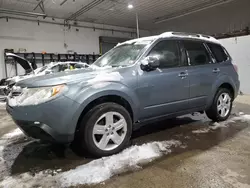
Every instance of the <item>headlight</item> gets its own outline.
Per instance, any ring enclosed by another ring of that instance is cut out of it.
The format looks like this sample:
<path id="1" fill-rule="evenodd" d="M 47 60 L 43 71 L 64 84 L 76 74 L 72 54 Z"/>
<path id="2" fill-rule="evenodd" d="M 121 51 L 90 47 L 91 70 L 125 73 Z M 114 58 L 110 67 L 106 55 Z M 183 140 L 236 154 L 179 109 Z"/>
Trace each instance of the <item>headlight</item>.
<path id="1" fill-rule="evenodd" d="M 9 97 L 9 105 L 12 106 L 19 106 L 32 105 L 36 105 L 42 103 L 43 103 L 54 98 L 60 93 L 67 88 L 66 87 L 65 85 L 57 85 L 59 86 L 48 87 L 30 88 L 24 88 L 22 91 L 21 95 L 20 95 L 16 97 Z"/>

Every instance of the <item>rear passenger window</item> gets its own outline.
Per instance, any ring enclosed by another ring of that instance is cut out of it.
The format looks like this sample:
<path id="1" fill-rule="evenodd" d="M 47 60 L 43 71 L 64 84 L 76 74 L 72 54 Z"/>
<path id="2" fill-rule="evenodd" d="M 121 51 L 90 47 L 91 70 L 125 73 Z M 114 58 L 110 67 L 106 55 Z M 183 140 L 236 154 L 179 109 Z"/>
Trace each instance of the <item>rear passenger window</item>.
<path id="1" fill-rule="evenodd" d="M 220 45 L 216 44 L 209 43 L 206 45 L 208 45 L 215 58 L 217 62 L 222 62 L 227 60 L 228 58 L 228 57 L 224 50 Z"/>
<path id="2" fill-rule="evenodd" d="M 193 65 L 201 65 L 208 64 L 212 61 L 210 61 L 210 57 L 205 47 L 202 42 L 190 41 L 185 41 L 183 42 L 185 49 L 186 49 L 190 60 L 190 64 Z"/>
<path id="3" fill-rule="evenodd" d="M 155 45 L 151 51 L 150 52 L 148 56 L 156 56 L 159 58 L 160 64 L 160 68 L 169 68 L 176 67 L 180 66 L 180 60 L 179 47 L 177 41 L 171 40 L 164 40 L 166 41 L 162 41 Z"/>

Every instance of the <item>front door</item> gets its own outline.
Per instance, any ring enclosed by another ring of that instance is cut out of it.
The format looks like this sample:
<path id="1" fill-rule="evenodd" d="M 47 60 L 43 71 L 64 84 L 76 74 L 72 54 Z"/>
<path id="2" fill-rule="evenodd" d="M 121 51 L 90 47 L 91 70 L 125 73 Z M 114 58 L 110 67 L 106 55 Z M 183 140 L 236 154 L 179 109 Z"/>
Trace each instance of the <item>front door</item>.
<path id="1" fill-rule="evenodd" d="M 155 70 L 149 71 L 144 71 L 139 74 L 138 79 L 138 85 L 137 92 L 140 102 L 141 106 L 140 115 L 140 120 L 147 119 L 168 114 L 179 112 L 188 109 L 189 89 L 189 80 L 188 76 L 187 67 L 183 66 L 182 61 L 182 53 L 179 47 L 179 42 L 174 40 L 162 40 L 155 45 L 152 49 L 147 56 L 157 56 L 160 62 L 160 67 Z"/>

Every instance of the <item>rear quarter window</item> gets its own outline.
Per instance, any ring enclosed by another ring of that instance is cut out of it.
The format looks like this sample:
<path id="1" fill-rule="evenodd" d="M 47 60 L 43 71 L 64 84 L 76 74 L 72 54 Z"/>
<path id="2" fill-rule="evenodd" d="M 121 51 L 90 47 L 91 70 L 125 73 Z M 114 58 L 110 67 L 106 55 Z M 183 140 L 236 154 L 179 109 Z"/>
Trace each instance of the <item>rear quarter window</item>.
<path id="1" fill-rule="evenodd" d="M 218 63 L 226 61 L 229 58 L 223 47 L 217 44 L 209 43 L 207 44 L 216 60 Z"/>

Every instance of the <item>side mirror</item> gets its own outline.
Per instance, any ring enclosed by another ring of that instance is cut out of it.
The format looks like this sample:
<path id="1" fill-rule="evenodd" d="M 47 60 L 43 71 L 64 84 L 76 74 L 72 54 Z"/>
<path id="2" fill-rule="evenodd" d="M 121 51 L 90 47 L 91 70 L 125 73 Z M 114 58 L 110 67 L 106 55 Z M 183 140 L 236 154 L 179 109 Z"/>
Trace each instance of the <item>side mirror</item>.
<path id="1" fill-rule="evenodd" d="M 156 56 L 150 56 L 146 57 L 146 58 L 142 60 L 141 66 L 142 70 L 147 71 L 151 71 L 156 69 L 160 66 L 160 62 L 158 57 Z"/>

